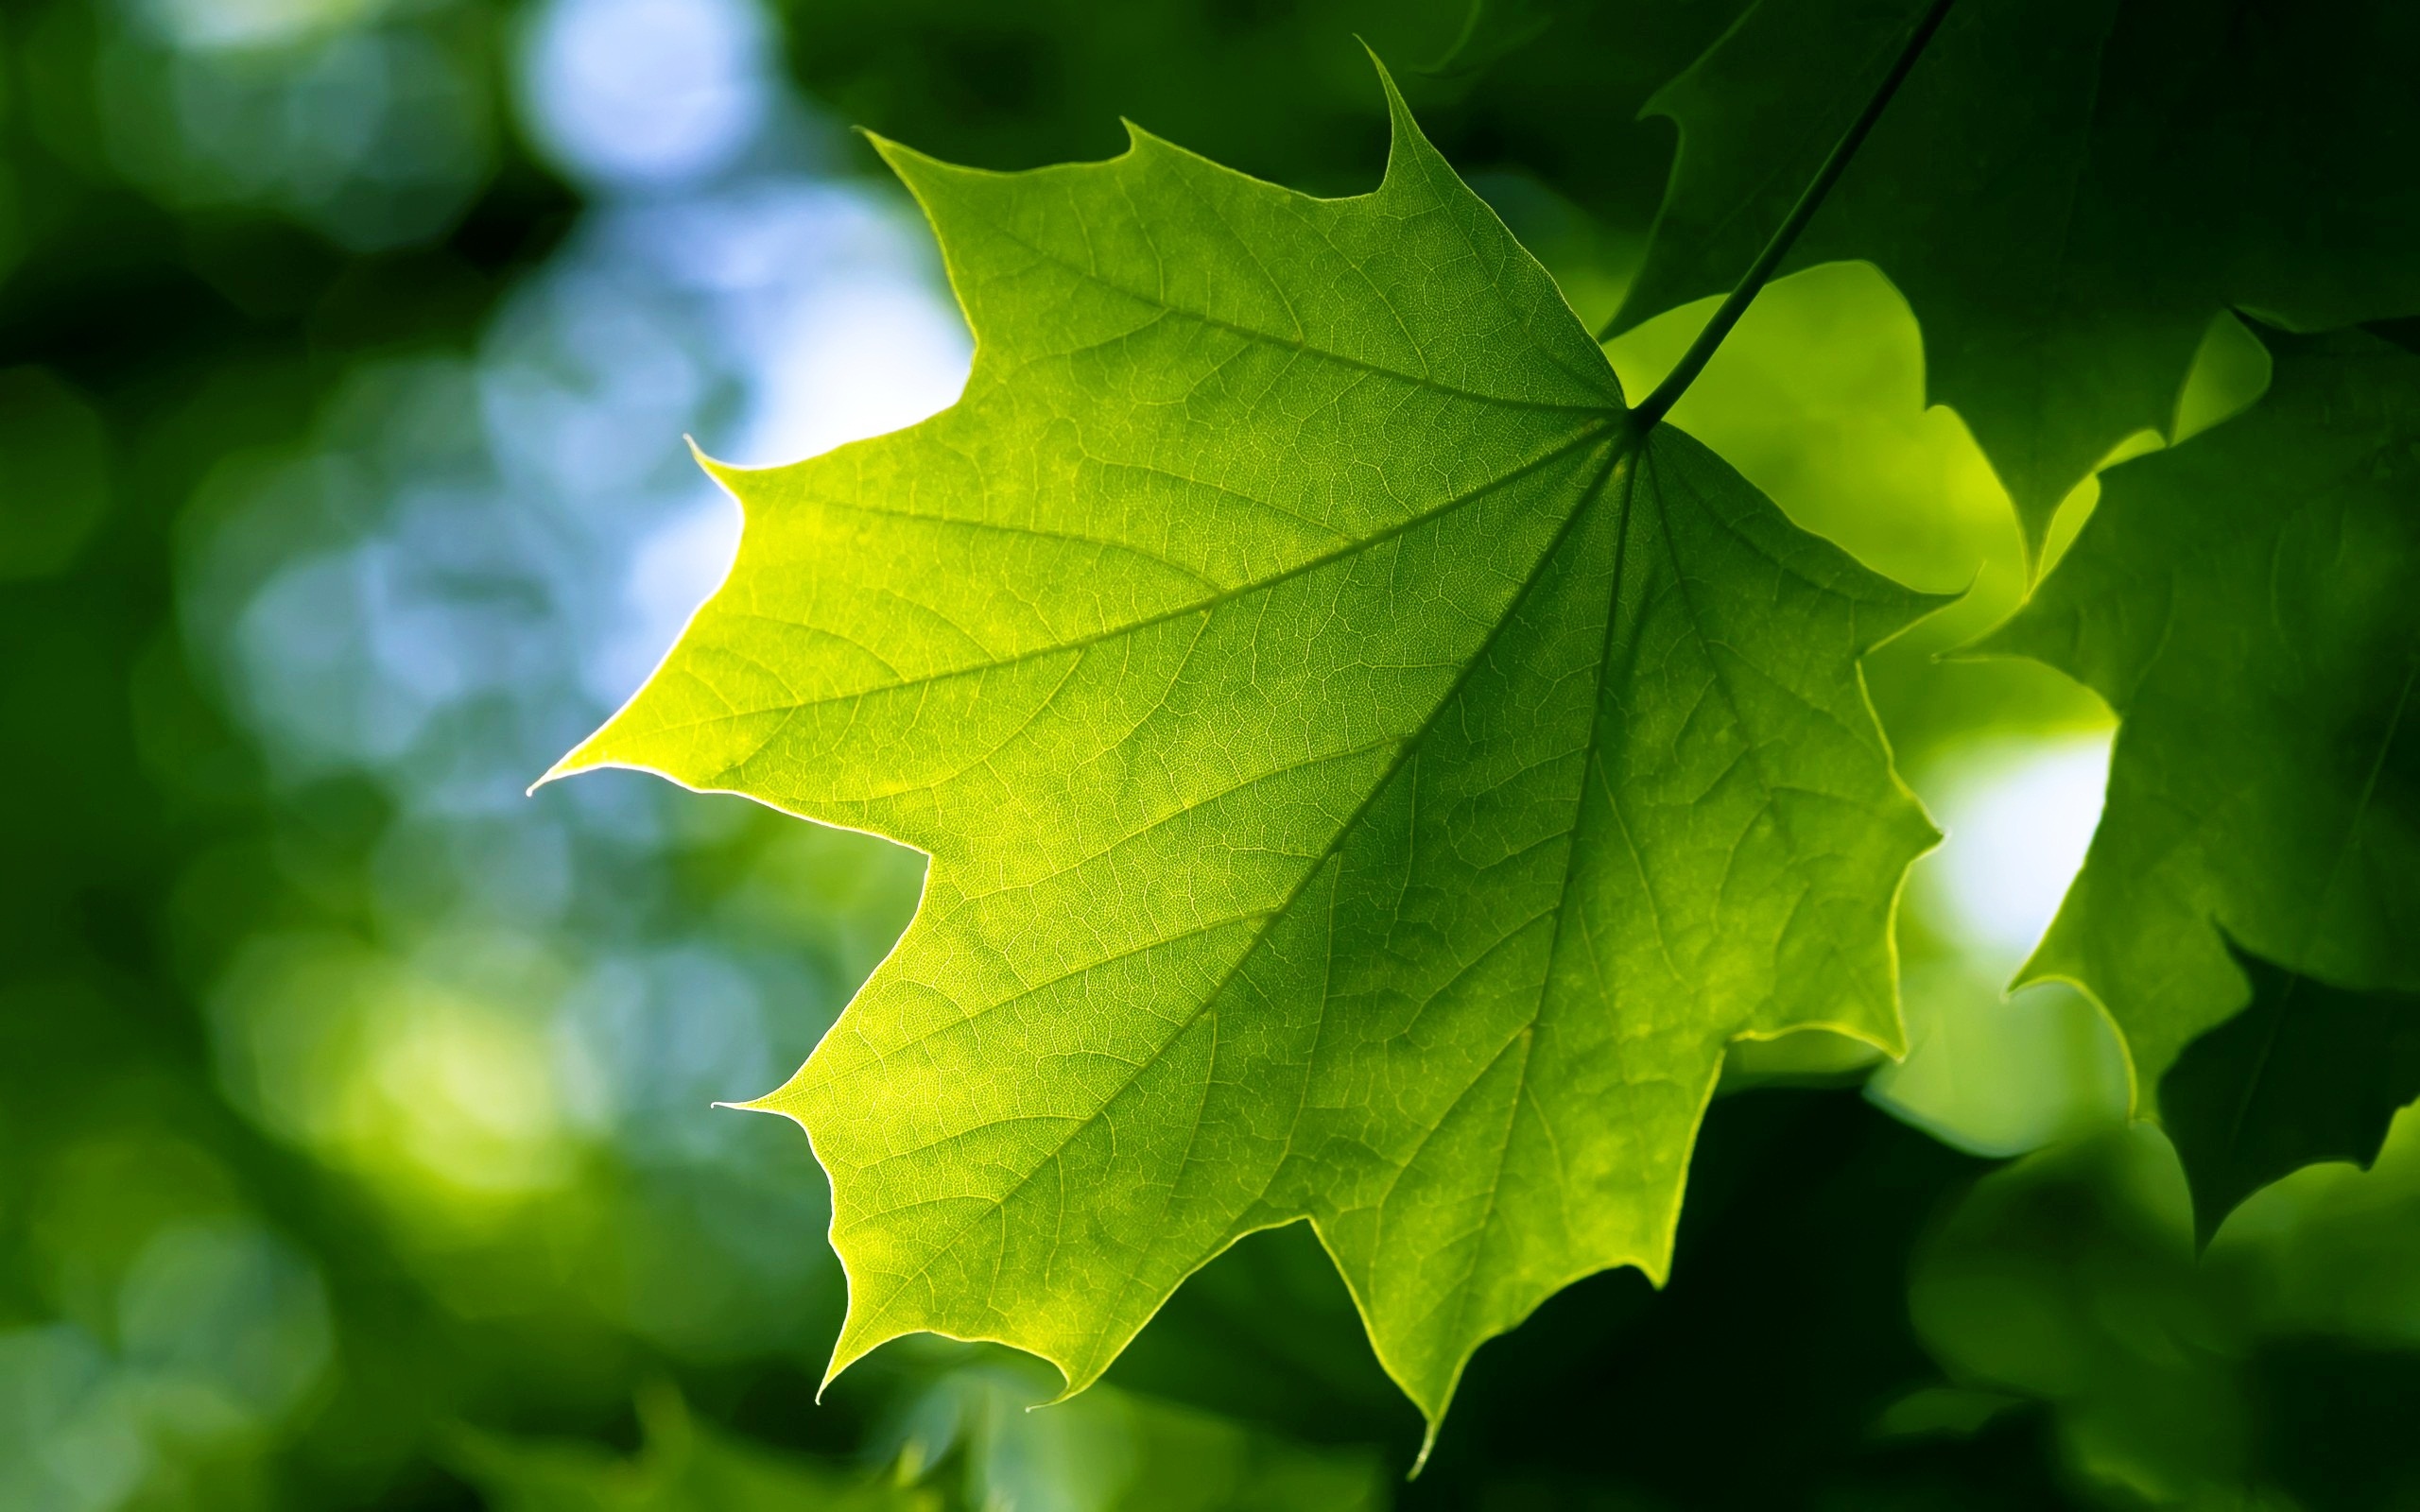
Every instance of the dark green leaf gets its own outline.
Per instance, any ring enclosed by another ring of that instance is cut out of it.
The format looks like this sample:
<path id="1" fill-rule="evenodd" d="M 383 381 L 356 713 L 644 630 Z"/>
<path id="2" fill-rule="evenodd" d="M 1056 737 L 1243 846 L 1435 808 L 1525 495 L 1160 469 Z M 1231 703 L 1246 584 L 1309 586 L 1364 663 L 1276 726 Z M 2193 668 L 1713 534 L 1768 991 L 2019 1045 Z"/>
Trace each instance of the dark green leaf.
<path id="1" fill-rule="evenodd" d="M 1243 171 L 1301 187 L 1338 192 L 1365 183 L 1385 149 L 1369 113 L 1357 35 L 1389 59 L 1437 60 L 1452 77 L 1406 79 L 1430 135 L 1464 170 L 1495 169 L 1549 185 L 1628 241 L 1646 232 L 1665 185 L 1670 129 L 1637 114 L 1649 95 L 1722 33 L 1746 0 L 1167 0 L 1112 6 L 1077 0 L 815 0 L 788 8 L 793 58 L 802 77 L 838 119 L 907 139 L 951 161 L 1010 169 L 1116 150 L 1120 116 Z M 1551 29 L 1532 37 L 1529 24 L 1552 14 Z"/>
<path id="2" fill-rule="evenodd" d="M 2221 6 L 2206 0 L 1961 0 L 1785 266 L 1870 258 L 1905 292 L 1924 328 L 1931 395 L 1961 412 L 2014 498 L 2030 544 L 2038 548 L 2060 500 L 2128 435 L 2169 428 L 2185 374 L 2211 318 L 2229 305 L 2304 331 L 2420 311 L 2420 8 L 2391 0 L 2328 6 Z M 1899 46 L 1922 0 L 1766 0 L 1648 107 L 1679 122 L 1683 142 L 1652 244 L 1616 328 L 1730 286 L 1753 259 Z"/>
<path id="3" fill-rule="evenodd" d="M 2275 378 L 2268 398 L 2237 420 L 2106 473 L 2101 503 L 2066 558 L 1986 648 L 2029 654 L 2066 670 L 2097 690 L 2120 715 L 2105 811 L 2083 869 L 2022 979 L 2073 979 L 2100 998 L 2128 1040 L 2138 1095 L 2163 1079 L 2187 1043 L 2241 1009 L 2247 993 L 2227 939 L 2280 970 L 2360 992 L 2420 992 L 2420 358 L 2363 334 L 2273 338 Z"/>
<path id="4" fill-rule="evenodd" d="M 2253 988 L 2250 1005 L 2186 1047 L 2160 1083 L 2161 1110 L 2193 1191 L 2197 1239 L 2205 1245 L 2230 1211 L 2256 1190 L 2308 1163 L 2345 1160 L 2367 1169 L 2376 1160 L 2396 1111 L 2420 1096 L 2420 994 L 2342 989 L 2281 969 L 2238 947 L 2233 955 Z"/>

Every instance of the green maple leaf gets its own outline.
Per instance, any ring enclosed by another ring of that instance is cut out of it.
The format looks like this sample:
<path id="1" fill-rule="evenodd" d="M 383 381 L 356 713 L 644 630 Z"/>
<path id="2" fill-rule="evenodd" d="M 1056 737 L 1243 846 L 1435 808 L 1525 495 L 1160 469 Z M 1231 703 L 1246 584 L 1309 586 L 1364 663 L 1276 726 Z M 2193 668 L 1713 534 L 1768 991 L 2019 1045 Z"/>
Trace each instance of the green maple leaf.
<path id="1" fill-rule="evenodd" d="M 1930 607 L 1799 529 L 1699 443 L 1632 421 L 1610 366 L 1545 273 L 1423 139 L 1390 84 L 1395 147 L 1375 193 L 1322 201 L 1248 179 L 1139 132 L 1116 160 L 1002 176 L 880 145 L 933 221 L 978 347 L 962 400 L 924 424 L 785 469 L 717 470 L 748 516 L 735 570 L 641 694 L 556 770 L 627 765 L 897 839 L 932 858 L 913 924 L 792 1081 L 759 1104 L 803 1125 L 834 1185 L 833 1238 L 852 1290 L 833 1370 L 912 1330 L 1011 1343 L 1055 1363 L 1074 1391 L 1096 1378 L 1184 1277 L 1246 1232 L 1308 1217 L 1346 1278 L 1384 1365 L 1435 1423 L 1470 1352 L 1570 1280 L 1621 1263 L 1665 1275 L 1691 1143 L 1729 1040 L 1819 1024 L 1900 1050 L 1889 922 L 1904 868 L 1934 834 L 1893 774 L 1857 673 L 1858 656 Z"/>
<path id="2" fill-rule="evenodd" d="M 2240 418 L 2105 473 L 2101 502 L 2069 554 L 1986 649 L 2031 654 L 2087 682 L 2120 714 L 2104 813 L 2081 872 L 2021 980 L 2070 978 L 2095 993 L 2125 1034 L 2138 1090 L 2157 1084 L 2191 1040 L 2241 1010 L 2251 993 L 2227 941 L 2278 969 L 2346 991 L 2412 993 L 2420 985 L 2420 358 L 2360 332 L 2312 339 L 2272 335 L 2275 375 L 2269 396 Z M 2222 1047 L 2212 1053 L 2266 1120 L 2302 1117 L 2267 1100 L 2342 1097 L 2342 1087 L 2307 1078 L 2263 1090 L 2245 1081 L 2289 1068 L 2264 1052 L 2238 1058 Z M 2231 1184 L 2204 1157 L 2196 1188 L 2214 1194 Z M 2187 1160 L 2214 1144 L 2190 1134 L 2179 1140 Z"/>
<path id="3" fill-rule="evenodd" d="M 2392 0 L 2323 7 L 2247 7 L 2111 0 L 1960 0 L 1784 268 L 1840 259 L 1871 259 L 1904 291 L 1923 328 L 1930 394 L 1960 411 L 2014 499 L 2030 548 L 2038 548 L 2060 500 L 2126 437 L 2144 428 L 2169 432 L 2184 379 L 2213 316 L 2231 306 L 2306 331 L 2420 311 L 2420 176 L 2409 171 L 2420 149 L 2420 8 Z M 1924 0 L 1765 0 L 1647 107 L 1680 125 L 1681 146 L 1648 256 L 1615 329 L 1732 285 L 1898 48 Z"/>

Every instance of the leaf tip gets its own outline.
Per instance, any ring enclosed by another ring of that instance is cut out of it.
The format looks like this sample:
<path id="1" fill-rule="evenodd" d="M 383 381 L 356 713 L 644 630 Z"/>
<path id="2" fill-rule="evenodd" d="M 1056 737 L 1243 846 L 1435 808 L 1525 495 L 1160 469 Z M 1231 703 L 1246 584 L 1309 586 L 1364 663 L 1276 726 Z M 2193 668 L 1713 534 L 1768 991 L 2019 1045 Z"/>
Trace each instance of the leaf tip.
<path id="1" fill-rule="evenodd" d="M 1931 660 L 1937 662 L 1959 662 L 2014 659 L 2031 655 L 2025 643 L 2030 599 L 1998 621 L 1963 641 L 1934 652 Z"/>
<path id="2" fill-rule="evenodd" d="M 1046 1400 L 1028 1404 L 1024 1410 L 1029 1413 L 1066 1402 L 1089 1388 L 1099 1378 L 1100 1370 L 1095 1369 L 1080 1375 L 1063 1361 L 1043 1355 L 1044 1362 L 1059 1373 L 1062 1383 L 1060 1391 Z"/>
<path id="3" fill-rule="evenodd" d="M 844 1259 L 842 1266 L 849 1289 L 848 1308 L 827 1366 L 817 1386 L 815 1400 L 820 1405 L 831 1385 L 856 1363 L 888 1342 L 917 1331 L 914 1327 L 884 1329 L 880 1323 L 863 1324 L 857 1278 L 850 1271 Z"/>
<path id="4" fill-rule="evenodd" d="M 1354 39 L 1362 48 L 1377 74 L 1388 104 L 1391 118 L 1399 138 L 1408 127 L 1417 134 L 1408 104 L 1385 61 L 1373 44 L 1364 37 L 1357 33 Z"/>
<path id="5" fill-rule="evenodd" d="M 769 1114 L 786 1119 L 803 1131 L 807 1131 L 804 1118 L 781 1101 L 784 1089 L 777 1090 L 753 1099 L 740 1100 L 718 1100 L 710 1104 L 711 1108 Z"/>
<path id="6" fill-rule="evenodd" d="M 860 133 L 930 216 L 931 208 L 927 198 L 928 190 L 938 188 L 944 175 L 954 171 L 952 165 L 910 146 L 864 128 L 857 128 Z"/>
<path id="7" fill-rule="evenodd" d="M 588 770 L 601 764 L 590 754 L 596 737 L 594 733 L 562 756 L 525 789 L 525 798 L 533 797 L 540 789 L 564 778 Z"/>
<path id="8" fill-rule="evenodd" d="M 2012 503 L 2017 517 L 2023 583 L 2029 591 L 2041 580 L 2048 561 L 2051 532 L 2065 502 L 2065 495 L 2051 499 L 2046 506 L 2028 494 L 2012 490 Z"/>
<path id="9" fill-rule="evenodd" d="M 1367 39 L 1357 35 L 1355 40 L 1359 43 L 1377 73 L 1386 100 L 1391 125 L 1390 146 L 1384 181 L 1392 181 L 1399 171 L 1412 159 L 1442 161 L 1433 146 L 1429 144 L 1385 61 Z"/>
<path id="10" fill-rule="evenodd" d="M 1860 656 L 1868 655 L 1914 629 L 1919 625 L 1962 601 L 1973 589 L 1972 581 L 1963 589 L 1954 592 L 1938 592 L 1910 588 L 1891 580 L 1897 591 L 1897 602 L 1889 606 L 1876 626 L 1866 631 Z"/>
<path id="11" fill-rule="evenodd" d="M 684 434 L 683 438 L 697 465 L 727 490 L 736 495 L 736 479 L 747 470 L 714 457 L 705 452 L 693 435 Z"/>

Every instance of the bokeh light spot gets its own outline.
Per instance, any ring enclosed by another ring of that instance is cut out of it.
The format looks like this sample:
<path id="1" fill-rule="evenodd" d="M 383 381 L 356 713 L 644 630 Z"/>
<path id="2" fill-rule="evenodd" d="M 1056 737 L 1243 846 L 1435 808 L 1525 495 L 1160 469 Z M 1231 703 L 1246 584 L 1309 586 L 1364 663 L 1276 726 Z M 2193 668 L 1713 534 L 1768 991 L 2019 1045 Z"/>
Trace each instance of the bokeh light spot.
<path id="1" fill-rule="evenodd" d="M 546 152 L 575 176 L 622 184 L 666 183 L 704 177 L 727 165 L 748 144 L 769 113 L 774 93 L 765 63 L 767 22 L 747 0 L 550 0 L 536 15 L 523 62 L 520 103 L 533 134 Z"/>

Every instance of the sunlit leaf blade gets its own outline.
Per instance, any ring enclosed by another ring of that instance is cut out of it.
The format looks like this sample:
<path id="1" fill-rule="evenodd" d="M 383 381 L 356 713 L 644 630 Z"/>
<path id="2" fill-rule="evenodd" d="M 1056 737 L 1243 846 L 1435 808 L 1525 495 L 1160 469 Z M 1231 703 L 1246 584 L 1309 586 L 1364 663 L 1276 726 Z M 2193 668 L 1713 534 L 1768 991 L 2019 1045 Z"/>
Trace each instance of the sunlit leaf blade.
<path id="1" fill-rule="evenodd" d="M 2128 1040 L 2138 1095 L 2160 1083 L 2189 1041 L 2241 1010 L 2250 995 L 2227 939 L 2279 970 L 2354 992 L 2420 991 L 2420 709 L 2413 708 L 2420 644 L 2420 358 L 2361 333 L 2308 338 L 2272 335 L 2275 377 L 2269 396 L 2240 418 L 2106 473 L 2101 502 L 2076 544 L 2024 610 L 1987 644 L 2042 659 L 2090 684 L 2120 713 L 2105 811 L 2083 869 L 2024 975 L 2078 980 L 2105 1005 Z"/>
<path id="2" fill-rule="evenodd" d="M 2420 311 L 2420 176 L 2410 172 L 2420 145 L 2420 8 L 2387 0 L 2324 7 L 2234 7 L 2104 0 L 1960 0 L 1785 266 L 1870 258 L 1904 291 L 1923 326 L 1930 395 L 1959 410 L 2014 497 L 2031 546 L 2038 547 L 2059 501 L 2127 435 L 2168 428 L 2196 347 L 2214 314 L 2232 305 L 2305 331 Z M 1670 190 L 1617 327 L 1728 287 L 1752 260 L 1893 55 L 1925 0 L 1765 0 L 1648 107 L 1677 121 L 1682 133 Z"/>
<path id="3" fill-rule="evenodd" d="M 2420 994 L 2343 989 L 2287 971 L 2238 949 L 2233 957 L 2251 985 L 2250 1005 L 2186 1047 L 2160 1082 L 2160 1108 L 2193 1192 L 2197 1240 L 2206 1245 L 2222 1220 L 2252 1193 L 2307 1164 L 2341 1160 L 2367 1168 L 2377 1160 L 2395 1112 L 2420 1096 Z"/>
<path id="4" fill-rule="evenodd" d="M 1383 185 L 1362 198 L 1320 201 L 1244 178 L 1139 132 L 1115 161 L 995 176 L 884 147 L 931 217 L 979 345 L 962 402 L 922 425 L 786 469 L 721 472 L 749 520 L 736 567 L 643 693 L 559 769 L 627 765 L 898 839 L 933 857 L 915 922 L 793 1081 L 762 1103 L 804 1126 L 834 1184 L 834 1240 L 852 1284 L 834 1369 L 912 1330 L 1010 1342 L 1056 1363 L 1075 1389 L 1095 1379 L 1185 1276 L 1244 1232 L 1307 1216 L 1347 1279 L 1383 1363 L 1434 1422 L 1471 1351 L 1575 1278 L 1623 1263 L 1664 1275 L 1690 1146 L 1729 1039 L 1819 1023 L 1898 1048 L 1889 920 L 1904 868 L 1933 834 L 1891 770 L 1856 659 L 1929 606 L 1797 528 L 1705 448 L 1665 427 L 1640 439 L 1605 360 L 1542 270 L 1425 142 L 1390 89 L 1396 139 Z"/>

